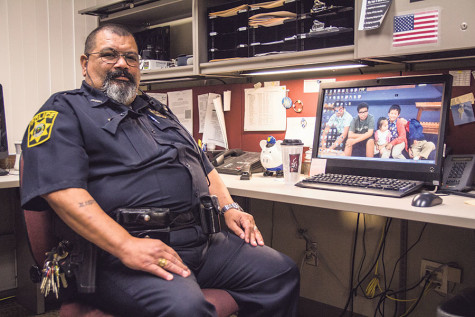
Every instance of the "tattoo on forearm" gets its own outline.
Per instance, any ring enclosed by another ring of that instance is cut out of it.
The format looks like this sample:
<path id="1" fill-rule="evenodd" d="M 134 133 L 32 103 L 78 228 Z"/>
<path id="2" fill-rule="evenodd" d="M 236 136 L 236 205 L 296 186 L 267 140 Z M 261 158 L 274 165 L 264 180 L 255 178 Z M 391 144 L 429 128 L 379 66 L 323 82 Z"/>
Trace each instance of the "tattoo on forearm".
<path id="1" fill-rule="evenodd" d="M 85 207 L 93 204 L 96 202 L 92 199 L 84 202 L 80 202 L 79 204 L 79 207 Z"/>

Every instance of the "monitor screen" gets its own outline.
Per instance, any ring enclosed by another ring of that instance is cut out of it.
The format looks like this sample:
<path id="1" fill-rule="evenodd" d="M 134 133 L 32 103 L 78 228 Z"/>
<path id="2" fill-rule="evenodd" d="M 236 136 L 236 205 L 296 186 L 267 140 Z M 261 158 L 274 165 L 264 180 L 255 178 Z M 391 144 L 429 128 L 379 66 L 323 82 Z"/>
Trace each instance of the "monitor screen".
<path id="1" fill-rule="evenodd" d="M 3 91 L 1 83 L 0 86 L 0 159 L 4 159 L 8 157 L 8 148 L 7 133 L 6 129 L 5 112 L 3 96 Z"/>
<path id="2" fill-rule="evenodd" d="M 441 176 L 444 151 L 444 138 L 449 105 L 452 79 L 450 75 L 427 75 L 425 76 L 396 77 L 367 80 L 326 83 L 322 83 L 318 101 L 313 152 L 313 158 L 321 160 L 320 165 L 325 167 L 325 173 L 386 177 L 402 179 L 420 180 L 437 186 Z"/>

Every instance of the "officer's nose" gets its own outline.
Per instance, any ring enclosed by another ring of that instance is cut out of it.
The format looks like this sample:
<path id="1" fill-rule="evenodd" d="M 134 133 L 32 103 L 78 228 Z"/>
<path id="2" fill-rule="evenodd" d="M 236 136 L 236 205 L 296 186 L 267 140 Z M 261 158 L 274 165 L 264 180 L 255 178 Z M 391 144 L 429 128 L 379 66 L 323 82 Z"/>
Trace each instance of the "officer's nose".
<path id="1" fill-rule="evenodd" d="M 128 70 L 129 66 L 126 61 L 124 56 L 123 55 L 119 55 L 119 57 L 117 61 L 114 65 L 114 67 L 119 68 L 127 68 Z"/>

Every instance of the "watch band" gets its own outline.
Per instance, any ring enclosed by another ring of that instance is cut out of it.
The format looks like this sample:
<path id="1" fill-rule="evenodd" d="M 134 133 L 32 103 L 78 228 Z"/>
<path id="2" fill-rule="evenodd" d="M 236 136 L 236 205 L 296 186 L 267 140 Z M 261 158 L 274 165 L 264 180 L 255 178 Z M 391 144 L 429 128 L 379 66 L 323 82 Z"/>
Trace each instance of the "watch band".
<path id="1" fill-rule="evenodd" d="M 236 209 L 242 211 L 244 211 L 243 210 L 238 203 L 234 202 L 229 204 L 228 204 L 222 207 L 220 211 L 221 216 L 222 215 L 227 211 L 230 209 Z"/>

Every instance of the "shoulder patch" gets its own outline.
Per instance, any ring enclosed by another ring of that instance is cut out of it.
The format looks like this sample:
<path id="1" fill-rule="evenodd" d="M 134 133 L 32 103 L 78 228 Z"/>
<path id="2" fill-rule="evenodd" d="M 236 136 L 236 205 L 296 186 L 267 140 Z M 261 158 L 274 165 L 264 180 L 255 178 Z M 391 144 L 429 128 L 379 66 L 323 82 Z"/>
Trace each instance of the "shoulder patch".
<path id="1" fill-rule="evenodd" d="M 35 115 L 34 117 L 30 122 L 28 128 L 28 142 L 27 147 L 33 147 L 43 143 L 50 139 L 53 125 L 58 113 L 57 111 L 44 111 Z"/>

